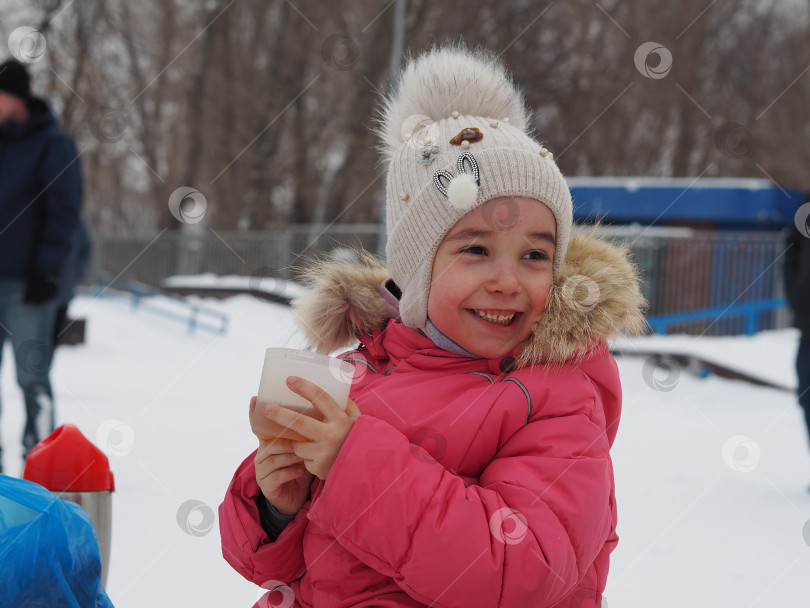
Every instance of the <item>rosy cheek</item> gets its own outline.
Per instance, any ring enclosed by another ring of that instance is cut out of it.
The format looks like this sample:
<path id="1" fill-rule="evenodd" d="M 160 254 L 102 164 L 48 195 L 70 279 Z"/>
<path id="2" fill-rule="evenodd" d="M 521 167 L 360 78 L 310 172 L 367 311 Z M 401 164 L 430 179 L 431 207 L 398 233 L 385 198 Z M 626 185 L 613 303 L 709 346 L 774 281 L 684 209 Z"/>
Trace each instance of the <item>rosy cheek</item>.
<path id="1" fill-rule="evenodd" d="M 548 305 L 550 292 L 551 288 L 550 283 L 547 287 L 541 290 L 537 294 L 537 299 L 535 300 L 537 304 L 536 311 L 538 316 L 544 313 Z"/>

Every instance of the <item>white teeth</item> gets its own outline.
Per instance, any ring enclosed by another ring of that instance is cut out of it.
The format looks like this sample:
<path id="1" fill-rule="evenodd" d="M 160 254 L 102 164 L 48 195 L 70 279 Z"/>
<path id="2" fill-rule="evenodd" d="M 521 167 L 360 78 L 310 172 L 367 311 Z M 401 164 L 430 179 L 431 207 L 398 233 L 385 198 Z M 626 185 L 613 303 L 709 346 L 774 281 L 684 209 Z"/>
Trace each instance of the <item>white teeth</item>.
<path id="1" fill-rule="evenodd" d="M 477 310 L 473 310 L 474 313 L 480 317 L 490 322 L 506 325 L 510 323 L 514 317 L 516 313 L 512 313 L 508 315 L 493 315 Z"/>

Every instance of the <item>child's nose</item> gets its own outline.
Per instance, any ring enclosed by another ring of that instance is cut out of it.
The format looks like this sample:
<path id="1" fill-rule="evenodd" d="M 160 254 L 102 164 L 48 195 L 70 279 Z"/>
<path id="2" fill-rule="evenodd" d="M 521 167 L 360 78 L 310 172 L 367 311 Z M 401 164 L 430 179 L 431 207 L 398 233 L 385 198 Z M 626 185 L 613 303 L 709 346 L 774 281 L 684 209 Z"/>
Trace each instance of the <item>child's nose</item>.
<path id="1" fill-rule="evenodd" d="M 516 268 L 512 265 L 507 263 L 505 264 L 493 264 L 493 274 L 487 288 L 492 293 L 499 293 L 507 295 L 512 295 L 521 292 L 521 287 Z"/>

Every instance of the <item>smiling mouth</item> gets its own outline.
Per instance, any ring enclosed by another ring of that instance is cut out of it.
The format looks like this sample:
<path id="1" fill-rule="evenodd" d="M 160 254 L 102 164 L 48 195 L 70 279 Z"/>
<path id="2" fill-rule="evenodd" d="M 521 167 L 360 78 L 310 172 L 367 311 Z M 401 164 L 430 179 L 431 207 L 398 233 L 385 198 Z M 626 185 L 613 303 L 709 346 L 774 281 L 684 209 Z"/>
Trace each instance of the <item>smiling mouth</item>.
<path id="1" fill-rule="evenodd" d="M 489 322 L 504 326 L 510 325 L 517 315 L 518 313 L 514 311 L 509 312 L 507 311 L 497 313 L 495 312 L 488 312 L 471 308 L 471 312 L 472 312 L 479 317 Z"/>

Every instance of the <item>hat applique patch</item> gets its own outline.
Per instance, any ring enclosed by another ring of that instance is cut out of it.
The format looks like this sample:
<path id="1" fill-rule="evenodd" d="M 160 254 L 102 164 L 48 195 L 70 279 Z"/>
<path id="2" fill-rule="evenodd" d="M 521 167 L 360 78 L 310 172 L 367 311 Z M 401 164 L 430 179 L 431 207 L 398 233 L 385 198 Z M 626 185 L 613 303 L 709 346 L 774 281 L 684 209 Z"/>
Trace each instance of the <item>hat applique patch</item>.
<path id="1" fill-rule="evenodd" d="M 464 129 L 448 142 L 452 145 L 462 146 L 464 149 L 468 149 L 470 144 L 478 142 L 482 140 L 484 136 L 478 128 L 473 127 L 469 127 Z"/>
<path id="2" fill-rule="evenodd" d="M 419 149 L 420 155 L 418 161 L 419 164 L 428 165 L 432 163 L 439 151 L 439 147 L 435 145 L 428 144 Z"/>
<path id="3" fill-rule="evenodd" d="M 454 175 L 447 170 L 439 170 L 433 175 L 434 184 L 441 193 L 448 198 L 448 202 L 454 207 L 465 210 L 472 208 L 477 200 L 478 192 L 480 185 L 480 174 L 478 164 L 471 153 L 465 152 L 458 157 L 457 164 L 458 175 Z M 469 166 L 469 173 L 465 164 Z"/>

